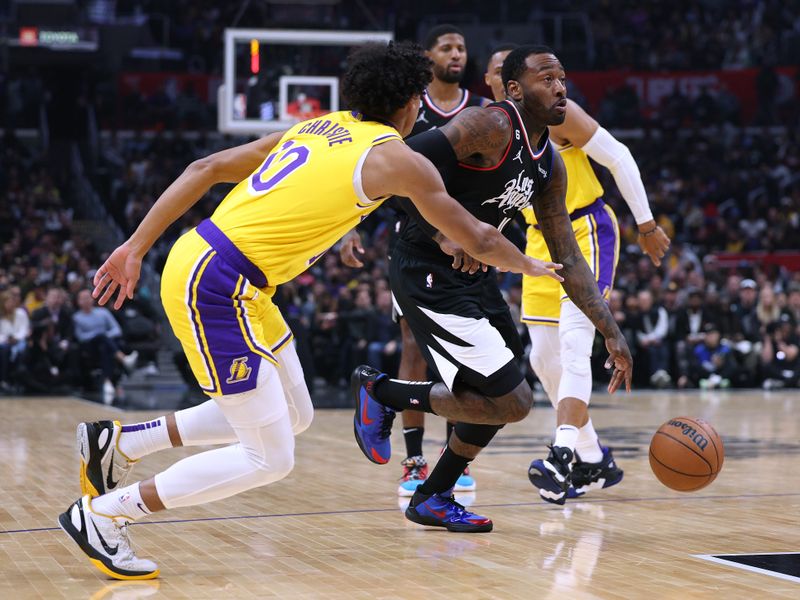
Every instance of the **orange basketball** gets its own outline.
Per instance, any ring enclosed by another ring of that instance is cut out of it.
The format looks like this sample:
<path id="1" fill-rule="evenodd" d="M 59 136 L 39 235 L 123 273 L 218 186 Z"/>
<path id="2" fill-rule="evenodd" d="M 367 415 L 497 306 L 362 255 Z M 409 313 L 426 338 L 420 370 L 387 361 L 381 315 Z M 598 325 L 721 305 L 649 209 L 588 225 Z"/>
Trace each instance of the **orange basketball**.
<path id="1" fill-rule="evenodd" d="M 649 459 L 652 471 L 660 482 L 671 489 L 686 492 L 699 490 L 707 486 L 716 478 L 722 467 L 724 458 L 724 447 L 721 438 L 712 426 L 702 419 L 683 417 L 676 417 L 663 424 L 652 438 L 649 451 Z"/>

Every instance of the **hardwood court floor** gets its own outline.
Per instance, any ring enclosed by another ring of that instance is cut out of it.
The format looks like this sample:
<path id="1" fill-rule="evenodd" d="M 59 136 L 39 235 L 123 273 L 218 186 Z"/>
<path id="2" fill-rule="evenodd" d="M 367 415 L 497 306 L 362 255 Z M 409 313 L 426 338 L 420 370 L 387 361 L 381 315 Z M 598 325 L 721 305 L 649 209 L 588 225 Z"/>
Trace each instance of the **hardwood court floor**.
<path id="1" fill-rule="evenodd" d="M 319 411 L 311 428 L 297 440 L 297 467 L 287 480 L 225 501 L 157 515 L 130 530 L 139 554 L 159 561 L 162 577 L 156 582 L 112 582 L 104 579 L 55 525 L 56 516 L 79 494 L 73 432 L 77 422 L 115 416 L 113 409 L 72 399 L 2 399 L 3 425 L 0 437 L 0 598 L 258 598 L 353 599 L 540 598 L 665 599 L 800 598 L 800 583 L 700 560 L 692 555 L 797 551 L 800 528 L 800 395 L 796 391 L 707 393 L 639 392 L 626 396 L 597 395 L 594 422 L 626 471 L 623 484 L 559 507 L 541 502 L 525 476 L 531 458 L 541 455 L 555 423 L 551 408 L 538 407 L 525 422 L 506 427 L 472 468 L 479 486 L 473 507 L 495 521 L 493 533 L 466 535 L 422 528 L 404 520 L 395 493 L 403 450 L 399 421 L 395 428 L 393 461 L 384 467 L 371 464 L 360 454 L 352 437 L 352 412 L 344 410 Z M 716 426 L 727 444 L 724 471 L 710 487 L 690 495 L 673 492 L 660 485 L 648 470 L 647 449 L 652 432 L 668 418 L 681 415 L 704 417 Z M 141 478 L 198 449 L 175 449 L 146 457 L 134 473 Z M 426 453 L 434 458 L 445 434 L 442 420 L 429 420 Z M 123 422 L 132 422 L 158 413 L 121 414 Z"/>

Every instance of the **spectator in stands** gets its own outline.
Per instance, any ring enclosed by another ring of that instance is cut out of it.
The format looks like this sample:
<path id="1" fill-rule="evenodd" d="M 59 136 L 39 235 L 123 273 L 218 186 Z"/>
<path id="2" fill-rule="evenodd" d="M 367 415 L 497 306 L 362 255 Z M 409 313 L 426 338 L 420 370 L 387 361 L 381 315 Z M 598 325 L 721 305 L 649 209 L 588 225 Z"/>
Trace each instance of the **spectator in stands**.
<path id="1" fill-rule="evenodd" d="M 737 368 L 730 346 L 727 341 L 721 340 L 720 330 L 714 322 L 710 321 L 704 324 L 703 339 L 694 346 L 692 353 L 694 361 L 689 374 L 693 383 L 697 383 L 701 389 L 725 388 L 729 387 L 733 376 Z"/>
<path id="2" fill-rule="evenodd" d="M 771 285 L 767 284 L 760 291 L 758 295 L 758 303 L 756 307 L 756 314 L 762 331 L 765 331 L 766 326 L 778 320 L 781 315 L 781 309 L 777 301 L 775 292 Z"/>
<path id="3" fill-rule="evenodd" d="M 669 323 L 667 311 L 654 303 L 653 294 L 648 290 L 642 290 L 637 293 L 639 308 L 639 315 L 635 328 L 637 344 L 647 358 L 647 366 L 650 384 L 659 387 L 667 387 L 672 381 L 668 371 L 669 367 L 670 353 L 667 336 Z"/>
<path id="4" fill-rule="evenodd" d="M 31 315 L 31 321 L 36 324 L 47 321 L 53 324 L 55 341 L 65 350 L 67 350 L 73 337 L 73 331 L 72 312 L 66 304 L 67 297 L 65 290 L 59 287 L 52 287 L 47 290 L 43 306 L 35 310 Z"/>
<path id="5" fill-rule="evenodd" d="M 24 351 L 30 331 L 30 322 L 27 313 L 21 306 L 21 296 L 19 288 L 12 288 L 0 293 L 0 391 L 10 391 L 12 382 L 11 375 L 15 364 L 20 354 Z"/>
<path id="6" fill-rule="evenodd" d="M 767 390 L 785 387 L 796 387 L 800 378 L 800 342 L 788 315 L 783 315 L 782 319 L 770 323 L 766 326 L 761 353 L 761 366 L 763 379 L 763 387 Z"/>
<path id="7" fill-rule="evenodd" d="M 692 366 L 692 357 L 697 355 L 695 350 L 698 345 L 706 341 L 707 331 L 714 331 L 718 339 L 720 335 L 720 330 L 716 320 L 716 315 L 708 311 L 704 306 L 705 294 L 703 290 L 698 288 L 689 289 L 687 297 L 687 306 L 677 312 L 673 337 L 675 348 L 676 363 L 678 379 L 677 386 L 682 389 L 689 386 L 692 382 L 690 376 L 690 370 Z M 706 344 L 702 353 L 707 354 L 711 353 L 713 348 L 719 345 L 719 338 L 714 345 Z"/>
<path id="8" fill-rule="evenodd" d="M 800 334 L 800 283 L 792 283 L 789 287 L 789 292 L 788 294 L 786 311 L 790 316 L 795 326 L 795 333 Z"/>
<path id="9" fill-rule="evenodd" d="M 340 325 L 342 329 L 342 346 L 340 370 L 340 377 L 345 379 L 352 369 L 352 364 L 363 364 L 366 360 L 371 331 L 375 317 L 375 310 L 373 306 L 370 291 L 367 285 L 357 291 L 353 309 L 340 313 Z"/>
<path id="10" fill-rule="evenodd" d="M 126 355 L 121 351 L 121 341 L 122 331 L 119 325 L 108 309 L 96 306 L 90 290 L 84 289 L 78 293 L 77 302 L 78 310 L 73 315 L 75 336 L 80 345 L 82 354 L 89 359 L 89 369 L 101 368 L 103 378 L 102 391 L 104 403 L 109 404 L 113 402 L 116 392 L 113 382 L 116 378 L 115 361 L 130 371 L 135 364 L 139 354 L 135 351 Z"/>
<path id="11" fill-rule="evenodd" d="M 740 369 L 738 377 L 737 385 L 742 386 L 752 385 L 755 381 L 758 365 L 762 335 L 761 325 L 756 311 L 758 290 L 756 282 L 750 278 L 746 278 L 739 281 L 738 297 L 731 298 L 728 324 L 730 329 L 725 335 L 732 343 Z M 732 276 L 733 282 L 736 276 Z"/>

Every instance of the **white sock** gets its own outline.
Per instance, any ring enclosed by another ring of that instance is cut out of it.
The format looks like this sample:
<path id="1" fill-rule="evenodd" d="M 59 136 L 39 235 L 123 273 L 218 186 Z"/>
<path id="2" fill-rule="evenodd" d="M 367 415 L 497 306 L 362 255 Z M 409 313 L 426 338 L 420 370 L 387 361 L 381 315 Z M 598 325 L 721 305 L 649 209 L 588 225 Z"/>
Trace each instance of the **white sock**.
<path id="1" fill-rule="evenodd" d="M 152 513 L 146 506 L 141 496 L 139 486 L 139 482 L 103 495 L 93 499 L 90 506 L 92 511 L 98 514 L 111 517 L 123 517 L 127 520 L 134 521 Z"/>
<path id="2" fill-rule="evenodd" d="M 589 419 L 586 425 L 580 428 L 576 445 L 576 450 L 583 462 L 593 463 L 597 463 L 601 461 L 603 457 L 602 450 L 600 445 L 598 436 L 593 426 L 591 419 Z"/>
<path id="3" fill-rule="evenodd" d="M 578 438 L 578 428 L 572 425 L 564 424 L 558 426 L 556 431 L 555 438 L 553 445 L 559 447 L 569 448 L 572 451 L 574 451 L 577 438 Z"/>
<path id="4" fill-rule="evenodd" d="M 171 448 L 172 444 L 170 440 L 165 417 L 163 416 L 154 420 L 130 425 L 123 425 L 118 444 L 119 450 L 131 460 L 137 460 L 141 457 L 163 449 Z"/>

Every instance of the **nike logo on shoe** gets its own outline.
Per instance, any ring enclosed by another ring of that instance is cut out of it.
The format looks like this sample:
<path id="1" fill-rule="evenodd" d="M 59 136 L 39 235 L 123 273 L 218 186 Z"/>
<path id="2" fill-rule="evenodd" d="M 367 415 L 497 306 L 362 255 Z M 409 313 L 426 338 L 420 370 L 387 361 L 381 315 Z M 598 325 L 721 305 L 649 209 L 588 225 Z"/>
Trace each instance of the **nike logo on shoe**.
<path id="1" fill-rule="evenodd" d="M 368 404 L 368 398 L 366 393 L 362 388 L 362 395 L 361 399 L 362 405 L 362 417 L 361 415 L 362 424 L 369 425 L 373 423 L 374 419 L 369 419 L 367 412 L 368 407 L 367 402 Z"/>
<path id="2" fill-rule="evenodd" d="M 92 524 L 99 539 L 106 553 L 112 556 L 117 554 L 118 546 L 113 547 L 113 548 L 109 546 L 101 534 L 95 524 L 92 520 Z"/>
<path id="3" fill-rule="evenodd" d="M 119 481 L 115 481 L 112 477 L 114 454 L 115 450 L 113 448 L 109 465 L 109 470 L 107 474 L 106 483 L 107 490 L 112 490 L 117 487 Z"/>
<path id="4" fill-rule="evenodd" d="M 432 514 L 438 518 L 443 519 L 447 516 L 447 511 L 445 510 L 438 511 L 428 507 L 428 509 Z"/>

